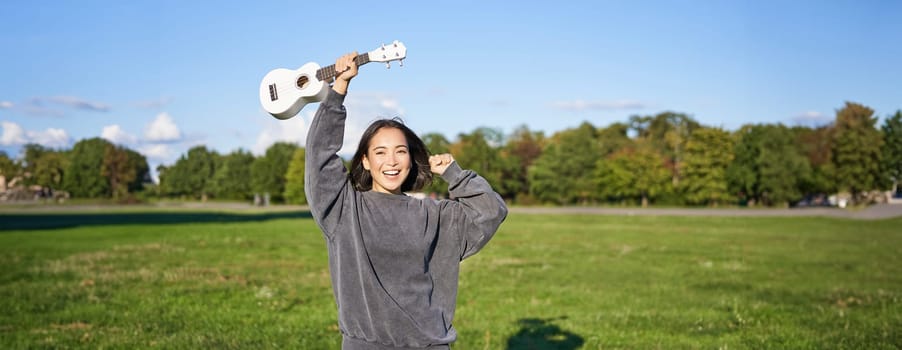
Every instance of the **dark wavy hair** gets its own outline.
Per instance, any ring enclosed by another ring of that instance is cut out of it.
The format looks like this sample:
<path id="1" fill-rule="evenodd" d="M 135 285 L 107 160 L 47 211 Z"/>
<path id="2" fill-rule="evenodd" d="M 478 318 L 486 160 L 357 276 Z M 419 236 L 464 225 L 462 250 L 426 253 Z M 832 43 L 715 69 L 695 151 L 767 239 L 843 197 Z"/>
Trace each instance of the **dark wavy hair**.
<path id="1" fill-rule="evenodd" d="M 363 157 L 367 155 L 371 140 L 378 131 L 383 128 L 394 128 L 399 130 L 404 134 L 411 159 L 411 169 L 401 188 L 401 192 L 417 191 L 430 184 L 433 178 L 428 161 L 429 155 L 427 148 L 421 139 L 398 118 L 376 120 L 364 132 L 357 149 L 352 159 L 349 175 L 352 184 L 357 191 L 368 191 L 372 189 L 372 178 L 369 171 L 363 167 Z"/>

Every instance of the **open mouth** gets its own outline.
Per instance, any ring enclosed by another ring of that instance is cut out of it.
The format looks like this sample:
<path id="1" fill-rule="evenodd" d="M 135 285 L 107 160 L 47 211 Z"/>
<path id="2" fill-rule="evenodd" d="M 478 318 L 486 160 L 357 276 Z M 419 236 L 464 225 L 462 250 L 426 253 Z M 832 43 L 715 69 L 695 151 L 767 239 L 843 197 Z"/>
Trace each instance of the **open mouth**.
<path id="1" fill-rule="evenodd" d="M 400 171 L 398 170 L 392 170 L 388 171 L 383 171 L 382 173 L 387 176 L 396 176 L 400 174 Z"/>

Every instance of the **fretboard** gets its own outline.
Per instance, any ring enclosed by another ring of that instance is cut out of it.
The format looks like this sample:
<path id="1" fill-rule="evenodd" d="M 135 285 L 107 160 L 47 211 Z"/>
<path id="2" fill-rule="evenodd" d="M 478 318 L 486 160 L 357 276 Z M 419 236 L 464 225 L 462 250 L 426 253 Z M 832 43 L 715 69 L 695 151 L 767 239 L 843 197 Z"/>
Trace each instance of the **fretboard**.
<path id="1" fill-rule="evenodd" d="M 321 81 L 330 81 L 336 77 L 337 73 L 334 64 L 320 68 L 316 73 L 316 78 Z M 370 62 L 368 53 L 364 53 L 359 55 L 354 59 L 358 67 L 365 64 Z"/>

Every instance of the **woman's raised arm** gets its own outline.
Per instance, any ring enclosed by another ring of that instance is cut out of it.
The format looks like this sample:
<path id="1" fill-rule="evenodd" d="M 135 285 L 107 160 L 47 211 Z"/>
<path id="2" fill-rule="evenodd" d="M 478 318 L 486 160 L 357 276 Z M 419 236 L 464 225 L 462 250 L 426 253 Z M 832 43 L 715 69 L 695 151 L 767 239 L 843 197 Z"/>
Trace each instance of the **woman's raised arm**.
<path id="1" fill-rule="evenodd" d="M 340 72 L 326 98 L 320 105 L 310 126 L 306 140 L 305 179 L 305 191 L 312 215 L 326 236 L 331 236 L 332 230 L 341 213 L 341 204 L 351 189 L 347 174 L 347 170 L 337 153 L 342 147 L 347 112 L 343 104 L 350 80 L 357 74 L 357 68 L 353 58 L 357 56 L 355 52 L 336 59 L 335 69 Z"/>

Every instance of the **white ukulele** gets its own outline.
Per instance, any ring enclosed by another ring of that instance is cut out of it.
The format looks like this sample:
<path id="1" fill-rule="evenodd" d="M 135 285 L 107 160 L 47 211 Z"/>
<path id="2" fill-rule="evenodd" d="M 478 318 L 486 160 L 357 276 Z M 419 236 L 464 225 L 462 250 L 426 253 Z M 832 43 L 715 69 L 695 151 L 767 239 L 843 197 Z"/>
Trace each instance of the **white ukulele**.
<path id="1" fill-rule="evenodd" d="M 316 62 L 308 62 L 296 70 L 280 68 L 270 71 L 262 80 L 259 92 L 260 101 L 264 109 L 276 118 L 281 119 L 288 119 L 293 117 L 307 104 L 324 100 L 328 94 L 329 84 L 337 74 L 334 64 L 321 68 Z M 388 45 L 384 45 L 370 52 L 358 55 L 355 60 L 358 67 L 369 62 L 385 62 L 390 69 L 390 61 L 403 60 L 406 56 L 406 47 L 397 40 Z"/>

